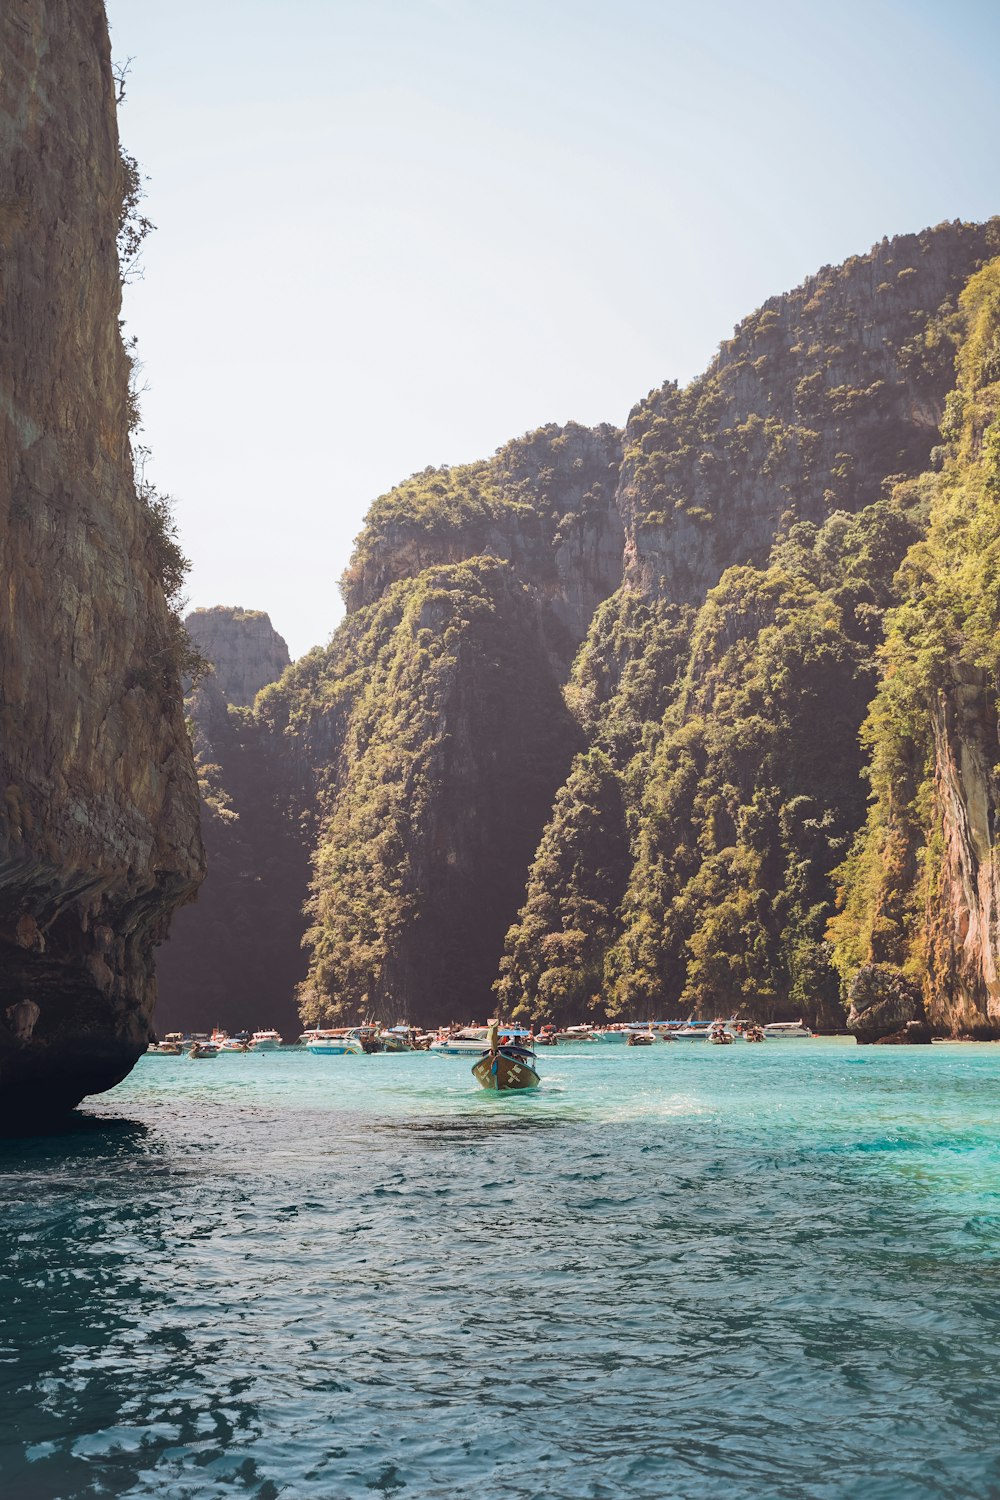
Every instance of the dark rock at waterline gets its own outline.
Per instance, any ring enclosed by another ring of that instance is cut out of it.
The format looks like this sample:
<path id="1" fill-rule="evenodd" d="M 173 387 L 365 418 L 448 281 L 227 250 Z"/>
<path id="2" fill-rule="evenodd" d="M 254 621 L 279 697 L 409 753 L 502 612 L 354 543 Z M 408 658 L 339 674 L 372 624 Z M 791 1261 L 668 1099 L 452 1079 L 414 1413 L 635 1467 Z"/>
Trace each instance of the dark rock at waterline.
<path id="1" fill-rule="evenodd" d="M 849 989 L 850 1009 L 847 1020 L 848 1029 L 860 1044 L 865 1045 L 887 1040 L 930 1042 L 930 1030 L 924 1015 L 920 986 L 892 964 L 870 963 L 862 966 L 855 975 Z M 909 1034 L 910 1025 L 915 1027 L 913 1034 Z"/>
<path id="2" fill-rule="evenodd" d="M 927 1022 L 918 1020 L 910 1022 L 898 1032 L 876 1038 L 874 1045 L 929 1045 L 932 1040 L 932 1028 Z"/>

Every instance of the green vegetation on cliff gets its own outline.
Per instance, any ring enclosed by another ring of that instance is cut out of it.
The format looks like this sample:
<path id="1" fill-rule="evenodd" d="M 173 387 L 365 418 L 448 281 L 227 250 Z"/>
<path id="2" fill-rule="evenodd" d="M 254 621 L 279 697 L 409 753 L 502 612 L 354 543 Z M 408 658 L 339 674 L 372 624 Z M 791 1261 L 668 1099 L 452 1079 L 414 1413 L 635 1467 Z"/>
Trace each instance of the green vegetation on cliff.
<path id="1" fill-rule="evenodd" d="M 496 993 L 503 1015 L 580 1017 L 601 1006 L 605 952 L 618 932 L 617 914 L 628 873 L 628 844 L 621 782 L 607 756 L 597 748 L 576 758 L 568 779 L 556 798 L 555 808 L 530 871 L 527 899 L 516 924 L 509 932 Z"/>
<path id="2" fill-rule="evenodd" d="M 393 585 L 384 599 L 348 620 L 344 640 L 330 650 L 331 677 L 319 669 L 304 701 L 294 674 L 263 696 L 262 710 L 274 719 L 281 701 L 296 703 L 294 732 L 309 739 L 324 732 L 314 721 L 335 718 L 337 738 L 323 792 L 324 813 L 314 864 L 309 976 L 302 990 L 304 1019 L 314 1022 L 358 1014 L 429 1021 L 444 1014 L 460 1017 L 482 1010 L 539 832 L 577 743 L 575 727 L 562 702 L 540 632 L 536 602 L 508 565 L 493 558 L 474 558 L 459 564 L 435 567 Z M 356 651 L 361 667 L 351 672 L 348 657 Z"/>
<path id="3" fill-rule="evenodd" d="M 619 502 L 627 522 L 625 585 L 598 610 L 570 678 L 566 698 L 592 744 L 606 751 L 619 779 L 630 843 L 630 874 L 622 904 L 599 928 L 618 935 L 607 947 L 600 999 L 612 1014 L 741 1008 L 762 1016 L 793 1012 L 833 1019 L 839 1011 L 839 985 L 824 932 L 833 910 L 833 872 L 865 814 L 859 732 L 874 685 L 886 611 L 898 602 L 896 570 L 926 528 L 935 479 L 924 474 L 954 378 L 952 363 L 964 319 L 957 303 L 968 278 L 997 247 L 999 224 L 984 225 L 955 224 L 889 241 L 815 277 L 744 321 L 706 374 L 683 390 L 669 383 L 634 410 L 627 428 Z M 537 975 L 526 957 L 543 912 L 548 942 L 575 930 L 572 903 L 550 836 L 575 823 L 574 796 L 567 784 L 542 845 L 554 883 L 533 872 L 525 907 L 508 938 L 501 994 L 522 974 L 529 1000 L 537 993 Z M 593 940 L 587 948 L 588 995 L 598 963 Z"/>
<path id="4" fill-rule="evenodd" d="M 840 870 L 840 912 L 831 925 L 837 962 L 846 977 L 864 963 L 885 964 L 921 981 L 932 1013 L 963 1011 L 963 1025 L 987 1024 L 990 956 L 981 952 L 977 887 L 992 880 L 992 826 L 998 802 L 997 719 L 1000 660 L 1000 261 L 994 261 L 972 278 L 960 301 L 965 336 L 958 358 L 958 386 L 949 401 L 938 455 L 944 467 L 922 481 L 931 501 L 928 535 L 910 549 L 900 574 L 902 602 L 889 614 L 881 681 L 864 728 L 872 795 L 866 826 Z"/>

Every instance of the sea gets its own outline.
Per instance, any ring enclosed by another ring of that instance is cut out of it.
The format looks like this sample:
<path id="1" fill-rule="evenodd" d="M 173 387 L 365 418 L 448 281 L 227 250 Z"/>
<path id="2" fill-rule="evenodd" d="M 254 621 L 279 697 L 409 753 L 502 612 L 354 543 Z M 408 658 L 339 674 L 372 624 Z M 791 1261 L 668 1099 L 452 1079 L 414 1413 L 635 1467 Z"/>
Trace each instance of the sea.
<path id="1" fill-rule="evenodd" d="M 292 1500 L 493 1500 L 933 1500 L 1000 1496 L 1000 1045 L 864 1048 L 833 1038 L 731 1045 L 577 1046 L 541 1051 L 538 1093 L 492 1096 L 475 1086 L 468 1059 L 426 1055 L 319 1057 L 295 1050 L 203 1060 L 147 1056 L 114 1092 L 87 1101 L 68 1124 L 45 1136 L 0 1141 L 0 1495 L 5 1500 L 76 1500 L 83 1497 Z"/>

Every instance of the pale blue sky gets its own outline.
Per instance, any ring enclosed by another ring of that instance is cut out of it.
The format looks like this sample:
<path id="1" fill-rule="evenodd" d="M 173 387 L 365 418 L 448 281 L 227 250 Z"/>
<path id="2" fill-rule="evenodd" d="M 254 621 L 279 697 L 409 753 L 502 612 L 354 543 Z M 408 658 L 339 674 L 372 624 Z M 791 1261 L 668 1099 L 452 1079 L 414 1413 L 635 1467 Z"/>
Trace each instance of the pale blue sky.
<path id="1" fill-rule="evenodd" d="M 336 586 L 370 499 L 423 466 L 487 456 L 506 439 L 550 420 L 623 423 L 632 403 L 663 379 L 697 374 L 739 318 L 815 270 L 895 233 L 999 212 L 1000 7 L 968 0 L 703 0 L 700 4 L 622 0 L 107 0 L 116 58 L 134 57 L 121 124 L 123 140 L 150 177 L 146 210 L 159 227 L 146 246 L 144 279 L 127 293 L 126 314 L 144 359 L 146 433 L 157 483 L 176 496 L 183 542 L 193 561 L 190 602 L 266 608 L 296 655 L 328 637 L 342 613 Z"/>

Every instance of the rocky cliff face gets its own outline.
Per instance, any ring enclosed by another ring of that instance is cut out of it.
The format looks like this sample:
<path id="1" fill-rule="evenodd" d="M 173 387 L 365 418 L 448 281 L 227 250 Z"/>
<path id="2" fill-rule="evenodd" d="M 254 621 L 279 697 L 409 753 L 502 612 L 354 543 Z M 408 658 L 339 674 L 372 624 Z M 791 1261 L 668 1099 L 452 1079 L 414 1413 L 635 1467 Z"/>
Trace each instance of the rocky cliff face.
<path id="1" fill-rule="evenodd" d="M 183 621 L 191 640 L 202 656 L 212 664 L 215 683 L 228 704 L 240 707 L 249 707 L 263 687 L 277 680 L 290 662 L 287 644 L 274 629 L 267 613 L 234 607 L 218 606 L 213 608 L 193 610 Z"/>
<path id="2" fill-rule="evenodd" d="M 829 1025 L 841 1019 L 841 985 L 826 937 L 838 868 L 866 809 L 858 733 L 874 688 L 887 622 L 905 606 L 910 568 L 923 579 L 919 538 L 947 530 L 932 462 L 967 428 L 965 459 L 990 452 L 991 397 L 951 410 L 955 352 L 967 320 L 966 286 L 1000 245 L 1000 224 L 948 226 L 887 242 L 815 277 L 746 320 L 701 379 L 655 392 L 630 415 L 623 446 L 615 428 L 546 427 L 506 445 L 488 462 L 420 472 L 374 502 L 342 585 L 349 613 L 329 645 L 294 664 L 240 715 L 209 682 L 196 712 L 206 797 L 237 894 L 265 857 L 251 830 L 267 776 L 288 814 L 305 815 L 312 854 L 303 1014 L 310 1022 L 366 1013 L 425 1022 L 486 1012 L 508 923 L 499 994 L 504 1006 L 576 1017 L 581 1006 L 633 1015 L 669 1007 L 714 1013 L 735 1004 L 763 1019 L 801 1014 Z M 964 659 L 941 636 L 937 653 L 949 670 L 920 685 L 926 735 L 899 753 L 889 838 L 873 845 L 884 881 L 869 910 L 870 952 L 858 939 L 840 973 L 865 967 L 855 1009 L 861 1035 L 895 1024 L 992 1025 L 994 896 L 991 854 L 995 722 L 979 688 L 997 668 L 985 643 Z M 195 629 L 208 655 L 228 651 L 207 633 L 234 622 L 215 610 Z M 231 680 L 246 699 L 262 678 L 242 665 Z M 931 992 L 914 1001 L 917 949 Z M 980 589 L 976 620 L 997 614 Z M 915 662 L 927 657 L 917 637 L 905 644 Z M 242 896 L 221 925 L 235 930 Z"/>
<path id="3" fill-rule="evenodd" d="M 287 649 L 265 612 L 221 607 L 191 612 L 184 623 L 195 645 L 212 666 L 184 701 L 193 729 L 208 870 L 197 904 L 179 913 L 168 942 L 159 950 L 156 1030 L 275 1027 L 291 1039 L 299 1030 L 294 991 L 307 972 L 302 944 L 309 871 L 306 838 L 314 794 L 308 771 L 305 788 L 295 779 L 281 739 L 268 737 L 249 708 L 260 689 L 277 680 L 289 663 Z"/>
<path id="4" fill-rule="evenodd" d="M 120 1080 L 146 1046 L 154 998 L 153 953 L 175 908 L 193 894 L 203 873 L 196 782 L 182 711 L 174 629 L 159 574 L 155 525 L 133 489 L 127 423 L 128 369 L 118 330 L 120 294 L 116 241 L 122 186 L 107 28 L 101 0 L 27 0 L 0 11 L 0 154 L 5 168 L 0 205 L 0 560 L 5 583 L 0 610 L 0 777 L 0 1089 L 6 1114 L 69 1105 Z"/>

